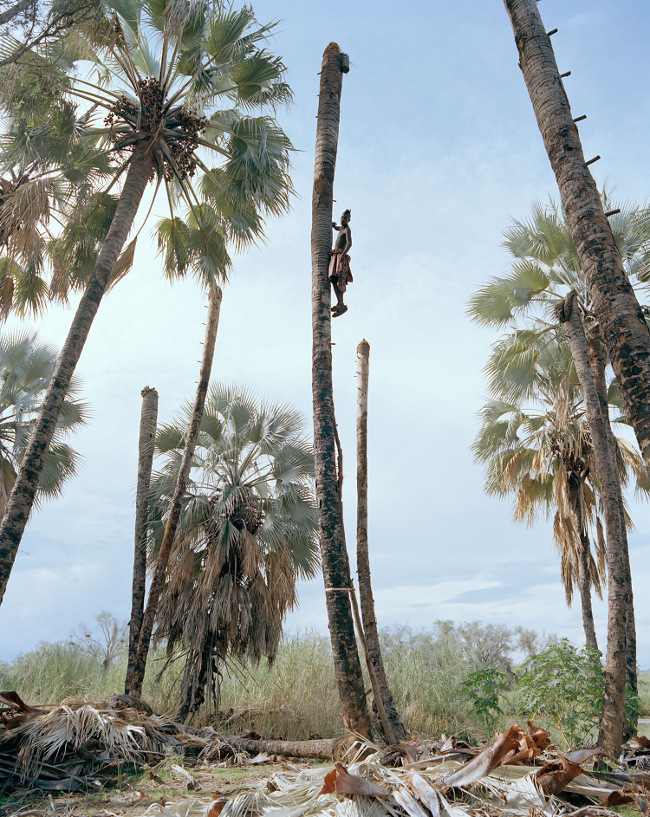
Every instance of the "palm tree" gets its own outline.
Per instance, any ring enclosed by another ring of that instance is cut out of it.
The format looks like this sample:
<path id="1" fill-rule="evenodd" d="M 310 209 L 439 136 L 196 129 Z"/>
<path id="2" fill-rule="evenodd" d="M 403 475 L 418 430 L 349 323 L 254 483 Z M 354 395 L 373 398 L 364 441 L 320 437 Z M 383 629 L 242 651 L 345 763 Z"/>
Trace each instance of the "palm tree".
<path id="1" fill-rule="evenodd" d="M 572 350 L 586 408 L 605 511 L 607 542 L 609 617 L 604 721 L 614 725 L 608 732 L 622 728 L 626 654 L 629 685 L 636 691 L 636 636 L 634 630 L 633 599 L 623 502 L 616 460 L 616 448 L 609 422 L 609 408 L 600 324 L 595 317 L 587 282 L 568 222 L 552 203 L 546 208 L 536 204 L 530 222 L 514 222 L 506 233 L 506 246 L 516 259 L 510 275 L 493 279 L 473 297 L 469 312 L 480 323 L 503 326 L 539 313 L 534 329 L 516 333 L 518 340 L 532 343 L 527 355 L 520 359 L 518 350 L 493 358 L 501 363 L 490 371 L 493 386 L 497 384 L 504 370 L 508 370 L 511 384 L 523 376 L 518 387 L 523 393 L 528 386 L 530 363 L 536 354 L 532 338 L 541 332 L 556 332 L 558 319 Z M 628 275 L 641 282 L 647 280 L 649 252 L 650 222 L 648 211 L 626 206 L 615 223 L 615 235 Z M 575 313 L 570 323 L 562 305 L 567 290 L 577 298 L 583 317 Z M 577 352 L 580 336 L 584 337 L 583 321 L 589 322 L 588 365 L 582 365 L 582 358 Z M 597 392 L 596 405 L 590 403 L 592 379 Z M 613 747 L 619 738 L 602 738 Z M 603 191 L 603 200 L 609 204 L 609 196 Z"/>
<path id="2" fill-rule="evenodd" d="M 322 64 L 317 122 L 315 169 L 312 202 L 312 325 L 313 329 L 312 382 L 314 417 L 314 447 L 321 553 L 328 619 L 338 690 L 345 727 L 370 739 L 370 727 L 350 599 L 351 577 L 343 523 L 341 497 L 340 449 L 337 459 L 337 435 L 333 395 L 331 339 L 330 285 L 327 274 L 332 240 L 333 185 L 338 143 L 342 73 L 347 70 L 347 58 L 336 43 L 330 43 L 325 50 Z"/>
<path id="3" fill-rule="evenodd" d="M 173 221 L 175 202 L 183 199 L 205 240 L 205 254 L 214 247 L 219 252 L 205 267 L 215 281 L 215 269 L 223 277 L 227 265 L 223 250 L 227 235 L 261 233 L 262 220 L 253 204 L 240 211 L 238 203 L 260 194 L 274 200 L 270 212 L 286 211 L 291 186 L 287 175 L 289 142 L 270 117 L 245 115 L 256 106 L 274 106 L 290 98 L 288 86 L 283 82 L 284 64 L 261 47 L 272 28 L 258 24 L 249 6 L 237 11 L 225 5 L 170 0 L 161 6 L 118 2 L 106 4 L 104 25 L 95 28 L 91 54 L 104 86 L 75 77 L 70 92 L 106 115 L 105 127 L 93 131 L 102 136 L 117 164 L 113 185 L 122 184 L 115 210 L 77 310 L 0 529 L 0 596 L 1 600 L 33 500 L 36 482 L 55 428 L 62 399 L 149 182 L 155 180 L 157 189 L 165 187 Z M 197 170 L 202 172 L 201 197 L 190 181 Z M 224 195 L 225 182 L 236 183 L 236 195 Z M 203 217 L 207 209 L 218 217 L 218 223 Z M 211 167 L 214 154 L 223 160 L 220 167 Z M 216 226 L 220 241 L 211 240 Z"/>
<path id="4" fill-rule="evenodd" d="M 15 481 L 17 470 L 22 460 L 28 438 L 56 361 L 56 351 L 47 345 L 39 343 L 36 335 L 19 334 L 0 336 L 0 516 L 4 511 L 8 496 Z M 67 435 L 86 423 L 87 408 L 76 396 L 80 385 L 73 379 L 62 408 L 53 443 L 48 453 L 38 486 L 37 500 L 59 496 L 64 483 L 75 474 L 79 455 L 63 440 Z"/>
<path id="5" fill-rule="evenodd" d="M 259 661 L 263 657 L 272 660 L 277 652 L 284 616 L 296 603 L 296 580 L 301 577 L 312 578 L 318 566 L 316 510 L 312 489 L 313 473 L 313 451 L 302 436 L 304 420 L 290 407 L 258 402 L 248 391 L 218 384 L 210 389 L 192 462 L 192 470 L 171 555 L 168 576 L 161 595 L 157 621 L 156 639 L 166 639 L 169 654 L 179 649 L 185 654 L 184 695 L 179 717 L 184 719 L 204 702 L 208 694 L 216 695 L 221 668 L 228 659 Z M 189 405 L 175 423 L 161 427 L 157 436 L 157 452 L 163 456 L 163 467 L 153 483 L 150 531 L 154 553 L 159 546 L 184 448 L 190 411 Z"/>
<path id="6" fill-rule="evenodd" d="M 569 228 L 593 301 L 593 311 L 602 328 L 608 354 L 620 385 L 628 416 L 634 429 L 644 459 L 650 467 L 650 415 L 646 408 L 650 401 L 650 333 L 637 299 L 626 275 L 602 201 L 584 156 L 578 131 L 555 59 L 550 38 L 545 29 L 535 0 L 504 0 L 512 24 L 519 55 L 519 61 L 553 171 L 556 177 Z M 607 748 L 617 753 L 619 747 L 613 744 Z"/>
<path id="7" fill-rule="evenodd" d="M 501 386 L 501 399 L 490 400 L 481 410 L 481 427 L 473 447 L 475 458 L 487 466 L 486 491 L 497 496 L 515 495 L 514 519 L 532 524 L 539 512 L 554 513 L 553 537 L 561 558 L 561 573 L 568 605 L 572 602 L 574 587 L 579 589 L 586 642 L 590 648 L 598 649 L 591 606 L 591 587 L 601 596 L 601 583 L 605 578 L 605 546 L 600 506 L 601 487 L 597 475 L 591 432 L 586 420 L 580 387 L 567 344 L 560 337 L 519 332 L 503 337 L 495 346 L 488 366 L 493 376 L 492 394 Z M 624 487 L 633 474 L 638 488 L 646 493 L 650 488 L 647 472 L 639 454 L 625 439 L 619 437 L 617 444 L 619 478 Z M 522 380 L 529 384 L 523 398 L 520 389 Z M 591 541 L 595 544 L 595 555 L 591 549 Z M 497 377 L 500 370 L 502 379 L 498 382 Z M 625 513 L 628 526 L 632 523 Z"/>

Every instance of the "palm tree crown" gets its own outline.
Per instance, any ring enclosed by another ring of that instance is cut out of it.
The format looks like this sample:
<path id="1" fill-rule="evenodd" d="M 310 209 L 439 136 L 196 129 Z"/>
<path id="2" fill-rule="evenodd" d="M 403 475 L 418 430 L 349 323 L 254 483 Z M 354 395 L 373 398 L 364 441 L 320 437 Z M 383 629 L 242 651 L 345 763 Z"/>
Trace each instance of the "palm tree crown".
<path id="1" fill-rule="evenodd" d="M 180 646 L 187 654 L 185 687 L 191 691 L 190 710 L 203 700 L 202 688 L 214 685 L 218 663 L 231 658 L 256 660 L 275 657 L 286 612 L 296 604 L 296 582 L 299 577 L 313 577 L 318 564 L 316 512 L 312 489 L 313 452 L 302 436 L 303 419 L 290 407 L 259 403 L 249 392 L 216 385 L 209 392 L 194 459 L 193 469 L 159 610 L 157 636 L 166 638 L 169 652 Z M 183 419 L 158 431 L 157 450 L 163 457 L 163 469 L 152 484 L 153 503 L 151 533 L 154 550 L 164 528 L 165 509 L 174 485 L 184 445 L 188 408 Z"/>
<path id="2" fill-rule="evenodd" d="M 8 494 L 13 486 L 29 435 L 53 370 L 56 359 L 56 351 L 44 344 L 39 343 L 36 335 L 17 334 L 0 336 L 0 470 L 0 516 L 4 511 Z M 87 407 L 75 397 L 79 390 L 79 382 L 73 381 L 62 409 L 54 442 L 47 456 L 45 466 L 40 479 L 37 497 L 47 498 L 59 495 L 64 482 L 75 474 L 78 458 L 77 453 L 63 440 L 66 435 L 86 422 Z"/>

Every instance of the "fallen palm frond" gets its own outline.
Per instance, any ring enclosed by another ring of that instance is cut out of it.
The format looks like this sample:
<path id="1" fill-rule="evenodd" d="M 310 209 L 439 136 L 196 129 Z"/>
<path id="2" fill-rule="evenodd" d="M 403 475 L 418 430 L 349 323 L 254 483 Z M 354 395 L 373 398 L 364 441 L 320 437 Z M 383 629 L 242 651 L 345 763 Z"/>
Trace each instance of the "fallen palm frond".
<path id="1" fill-rule="evenodd" d="M 577 762 L 547 750 L 548 734 L 532 726 L 528 734 L 514 726 L 467 763 L 451 744 L 413 743 L 414 752 L 400 746 L 405 765 L 396 768 L 385 766 L 387 754 L 366 743 L 357 743 L 356 753 L 347 767 L 338 762 L 331 766 L 301 771 L 295 774 L 274 775 L 264 788 L 243 793 L 224 805 L 220 817 L 407 817 L 493 817 L 541 813 L 577 817 L 611 817 L 612 812 L 594 804 L 613 805 L 623 796 L 625 803 L 636 802 L 643 811 L 643 785 L 635 784 L 631 775 L 609 775 L 607 780 L 587 774 Z M 578 810 L 560 795 L 566 791 L 580 796 L 590 805 Z"/>
<path id="2" fill-rule="evenodd" d="M 211 740 L 182 729 L 167 718 L 155 714 L 123 696 L 117 696 L 94 703 L 71 697 L 47 711 L 27 706 L 15 693 L 1 693 L 0 702 L 10 706 L 0 711 L 0 785 L 12 782 L 48 790 L 75 791 L 96 785 L 94 776 L 113 770 L 126 763 L 143 764 L 159 760 L 172 748 L 181 753 L 188 747 L 204 748 Z"/>

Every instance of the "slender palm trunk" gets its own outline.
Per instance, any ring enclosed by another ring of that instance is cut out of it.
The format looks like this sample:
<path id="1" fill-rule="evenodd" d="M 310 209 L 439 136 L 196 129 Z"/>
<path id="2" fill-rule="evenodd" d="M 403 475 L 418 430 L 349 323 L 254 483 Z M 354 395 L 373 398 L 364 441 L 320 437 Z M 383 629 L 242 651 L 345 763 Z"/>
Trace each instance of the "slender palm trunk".
<path id="1" fill-rule="evenodd" d="M 134 697 L 141 697 L 148 652 L 160 595 L 166 576 L 167 567 L 180 516 L 183 499 L 186 491 L 209 383 L 219 320 L 222 291 L 218 286 L 214 286 L 209 295 L 209 309 L 199 381 L 187 438 L 163 536 L 153 576 L 140 633 L 136 659 L 131 674 L 127 679 L 127 686 Z"/>
<path id="2" fill-rule="evenodd" d="M 150 176 L 152 161 L 147 144 L 139 144 L 134 150 L 115 214 L 88 284 L 77 309 L 64 345 L 60 354 L 40 413 L 32 433 L 0 526 L 0 599 L 1 603 L 20 542 L 30 514 L 42 470 L 68 388 L 111 274 L 131 228 Z"/>
<path id="3" fill-rule="evenodd" d="M 369 667 L 369 671 L 376 681 L 380 701 L 376 703 L 377 707 L 381 706 L 388 722 L 387 726 L 383 724 L 386 739 L 391 744 L 408 740 L 408 734 L 396 710 L 386 674 L 381 651 L 371 581 L 368 539 L 368 470 L 367 447 L 368 409 L 369 357 L 370 346 L 366 340 L 362 340 L 357 347 L 358 367 L 357 414 L 357 563 L 361 617 Z"/>
<path id="4" fill-rule="evenodd" d="M 139 451 L 135 515 L 134 560 L 132 590 L 132 612 L 129 624 L 129 643 L 126 679 L 131 677 L 136 658 L 138 643 L 144 612 L 146 577 L 146 535 L 150 485 L 156 434 L 158 407 L 158 391 L 147 386 L 142 391 L 142 405 L 139 438 Z M 131 693 L 125 679 L 125 694 Z"/>
<path id="5" fill-rule="evenodd" d="M 313 353 L 312 372 L 316 488 L 322 565 L 329 625 L 337 684 L 345 728 L 370 738 L 370 726 L 349 595 L 351 583 L 350 568 L 345 542 L 336 460 L 336 426 L 333 397 L 331 339 L 330 286 L 327 275 L 332 239 L 333 184 L 338 140 L 343 64 L 343 57 L 337 44 L 331 42 L 324 52 L 321 75 L 317 122 L 315 172 L 312 206 L 312 232 L 311 236 Z"/>
<path id="6" fill-rule="evenodd" d="M 582 619 L 585 636 L 586 646 L 598 652 L 598 647 L 593 615 L 591 595 L 591 589 L 592 585 L 590 567 L 589 563 L 590 545 L 589 537 L 581 529 L 580 536 L 580 549 L 578 569 L 578 581 L 581 604 Z"/>
<path id="7" fill-rule="evenodd" d="M 576 302 L 575 292 L 571 292 L 560 305 L 558 316 L 564 328 L 584 398 L 587 418 L 592 437 L 597 474 L 601 485 L 607 541 L 608 597 L 608 631 L 605 676 L 605 690 L 598 742 L 604 750 L 615 756 L 620 752 L 623 734 L 626 675 L 626 623 L 629 591 L 628 586 L 629 571 L 627 565 L 626 533 L 621 514 L 622 498 L 619 474 L 614 452 L 609 444 L 581 317 Z"/>
<path id="8" fill-rule="evenodd" d="M 605 357 L 603 344 L 599 326 L 588 333 L 587 340 L 591 366 L 594 376 L 606 432 L 612 452 L 612 456 L 616 458 L 617 443 L 611 427 L 609 416 L 609 404 L 605 372 Z M 638 691 L 637 666 L 636 635 L 632 580 L 627 535 L 624 536 L 626 576 L 625 580 L 628 586 L 628 593 L 626 619 L 626 643 L 627 683 L 634 697 Z M 636 734 L 638 723 L 638 715 L 634 715 L 630 722 L 626 722 L 626 732 Z M 623 531 L 627 530 L 624 508 L 621 500 L 620 514 Z"/>
<path id="9" fill-rule="evenodd" d="M 504 0 L 513 28 L 520 59 L 520 64 L 551 165 L 556 177 L 571 234 L 590 289 L 594 312 L 602 327 L 609 358 L 619 381 L 627 412 L 635 431 L 644 460 L 650 466 L 650 335 L 637 300 L 625 272 L 609 226 L 595 182 L 586 163 L 578 133 L 555 59 L 549 36 L 546 32 L 535 0 Z"/>

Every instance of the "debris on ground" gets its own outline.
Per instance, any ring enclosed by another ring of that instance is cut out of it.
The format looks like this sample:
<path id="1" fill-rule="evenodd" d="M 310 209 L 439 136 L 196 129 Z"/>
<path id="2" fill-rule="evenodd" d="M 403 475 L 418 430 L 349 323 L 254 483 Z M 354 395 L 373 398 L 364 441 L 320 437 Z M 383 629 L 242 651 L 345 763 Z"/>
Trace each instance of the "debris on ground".
<path id="1" fill-rule="evenodd" d="M 300 752 L 323 750 L 324 741 L 301 742 L 265 741 L 258 734 L 229 739 L 210 729 L 196 729 L 179 725 L 123 694 L 92 703 L 71 697 L 56 706 L 30 707 L 14 692 L 0 692 L 0 790 L 8 788 L 49 792 L 103 792 L 123 774 L 124 765 L 135 765 L 161 794 L 155 796 L 140 789 L 117 790 L 126 807 L 119 813 L 142 817 L 370 817 L 508 817 L 538 813 L 576 817 L 615 817 L 611 809 L 620 805 L 636 807 L 644 817 L 648 817 L 646 789 L 650 776 L 642 771 L 650 756 L 650 741 L 636 737 L 626 744 L 620 761 L 605 757 L 598 749 L 581 749 L 563 754 L 550 745 L 550 733 L 528 722 L 528 732 L 514 725 L 486 747 L 472 747 L 453 736 L 437 741 L 419 739 L 382 749 L 365 741 L 357 741 L 344 757 L 331 752 L 329 764 L 315 766 L 279 758 L 293 746 Z M 230 769 L 257 769 L 271 763 L 279 764 L 271 776 L 252 790 L 244 790 L 232 797 L 230 791 L 214 790 L 215 773 L 228 764 Z M 606 760 L 613 771 L 604 772 L 586 768 Z M 157 776 L 163 764 L 172 783 Z M 171 785 L 176 797 L 169 799 L 166 787 Z"/>

